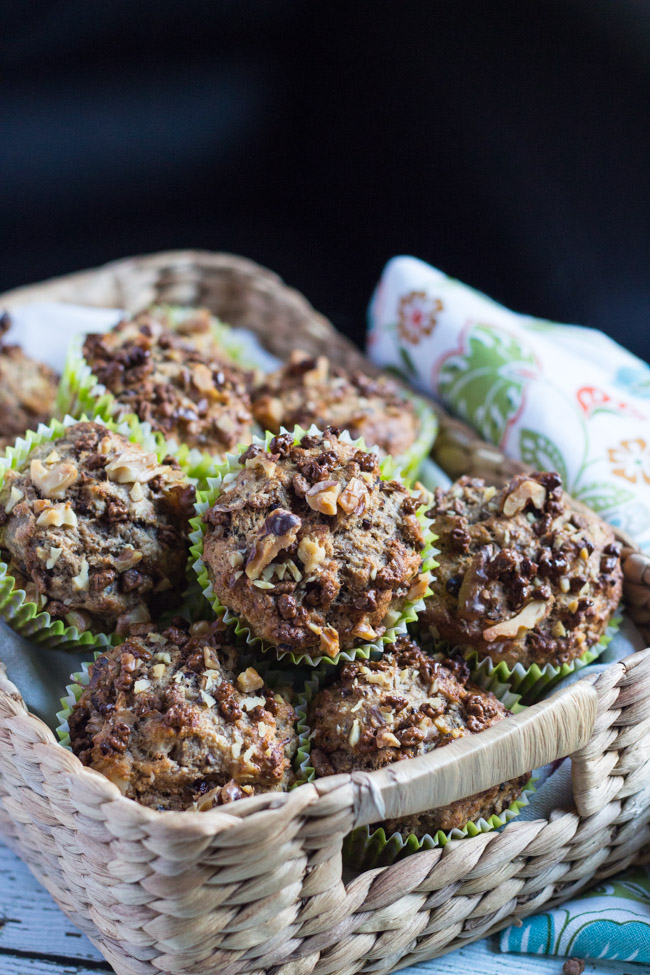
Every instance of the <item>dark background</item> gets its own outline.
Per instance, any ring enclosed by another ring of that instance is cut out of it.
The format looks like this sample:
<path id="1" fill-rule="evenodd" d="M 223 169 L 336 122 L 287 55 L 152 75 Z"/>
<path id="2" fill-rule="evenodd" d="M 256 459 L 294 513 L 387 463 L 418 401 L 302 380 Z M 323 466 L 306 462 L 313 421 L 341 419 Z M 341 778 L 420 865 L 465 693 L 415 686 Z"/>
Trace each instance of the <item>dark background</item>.
<path id="1" fill-rule="evenodd" d="M 650 170 L 650 4 L 644 0 L 546 0 L 537 3 L 385 0 L 369 2 L 155 0 L 64 0 L 32 3 L 3 5 L 0 14 L 0 290 L 139 252 L 191 246 L 239 252 L 273 268 L 353 337 L 362 338 L 367 300 L 387 258 L 412 252 L 518 310 L 601 328 L 647 358 L 650 354 L 650 253 L 648 177 Z"/>

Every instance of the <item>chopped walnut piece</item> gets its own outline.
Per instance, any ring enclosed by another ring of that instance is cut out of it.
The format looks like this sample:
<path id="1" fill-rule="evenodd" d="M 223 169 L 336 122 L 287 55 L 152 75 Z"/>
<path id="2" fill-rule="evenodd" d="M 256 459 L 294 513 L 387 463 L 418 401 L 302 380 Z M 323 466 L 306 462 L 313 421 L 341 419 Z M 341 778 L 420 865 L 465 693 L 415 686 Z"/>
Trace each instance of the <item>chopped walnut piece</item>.
<path id="1" fill-rule="evenodd" d="M 52 569 L 58 560 L 62 553 L 62 548 L 54 547 L 50 547 L 49 552 L 49 556 L 46 562 L 46 569 Z"/>
<path id="2" fill-rule="evenodd" d="M 75 626 L 80 633 L 84 632 L 90 628 L 91 622 L 89 614 L 80 610 L 72 610 L 65 614 L 65 622 L 70 626 Z"/>
<path id="3" fill-rule="evenodd" d="M 42 510 L 36 522 L 39 527 L 60 527 L 64 526 L 73 528 L 77 526 L 78 520 L 76 515 L 69 503 L 49 506 Z"/>
<path id="4" fill-rule="evenodd" d="M 326 655 L 333 658 L 339 652 L 340 646 L 338 632 L 331 625 L 323 628 L 319 635 L 320 647 L 321 651 Z"/>
<path id="5" fill-rule="evenodd" d="M 9 499 L 5 507 L 5 511 L 8 515 L 12 511 L 15 506 L 24 496 L 24 492 L 19 489 L 15 486 L 12 486 Z"/>
<path id="6" fill-rule="evenodd" d="M 263 469 L 268 476 L 272 476 L 275 472 L 277 466 L 274 460 L 265 452 L 261 452 L 252 457 L 248 458 L 245 463 L 246 468 L 252 468 L 259 467 Z"/>
<path id="7" fill-rule="evenodd" d="M 145 451 L 134 446 L 126 449 L 106 465 L 105 470 L 109 478 L 118 483 L 148 482 L 160 472 L 160 467 L 155 453 Z"/>
<path id="8" fill-rule="evenodd" d="M 264 681 L 257 671 L 252 667 L 248 667 L 245 671 L 239 674 L 237 678 L 237 685 L 242 692 L 247 693 L 260 689 L 264 686 Z"/>
<path id="9" fill-rule="evenodd" d="M 73 587 L 78 590 L 87 590 L 89 587 L 89 566 L 86 558 L 82 558 L 80 570 L 77 576 L 73 577 L 72 580 Z"/>
<path id="10" fill-rule="evenodd" d="M 129 493 L 131 500 L 136 503 L 144 499 L 144 492 L 142 487 L 139 481 L 136 481 L 133 485 Z"/>
<path id="11" fill-rule="evenodd" d="M 370 641 L 376 639 L 378 635 L 375 629 L 367 623 L 357 623 L 357 625 L 353 628 L 352 633 L 353 637 Z"/>
<path id="12" fill-rule="evenodd" d="M 78 479 L 78 470 L 73 464 L 61 463 L 46 467 L 40 459 L 33 459 L 30 465 L 30 476 L 36 487 L 44 497 L 52 499 L 59 499 L 64 497 L 66 489 Z"/>
<path id="13" fill-rule="evenodd" d="M 361 734 L 360 723 L 358 719 L 354 719 L 351 730 L 348 739 L 349 743 L 353 748 L 357 745 L 360 739 Z"/>
<path id="14" fill-rule="evenodd" d="M 326 356 L 318 356 L 314 367 L 304 373 L 303 378 L 304 384 L 307 386 L 317 385 L 326 381 L 328 377 L 329 369 L 329 362 Z"/>
<path id="15" fill-rule="evenodd" d="M 197 363 L 192 368 L 191 376 L 193 385 L 201 392 L 209 392 L 215 388 L 212 371 L 208 366 L 203 363 Z"/>
<path id="16" fill-rule="evenodd" d="M 128 547 L 122 550 L 121 554 L 113 558 L 113 565 L 118 572 L 121 573 L 132 567 L 142 560 L 144 553 Z"/>
<path id="17" fill-rule="evenodd" d="M 255 414 L 261 426 L 270 430 L 277 430 L 281 426 L 283 418 L 283 408 L 282 403 L 278 398 L 268 395 L 263 395 L 257 400 L 255 406 Z"/>
<path id="18" fill-rule="evenodd" d="M 262 532 L 257 538 L 247 559 L 245 572 L 247 577 L 253 581 L 258 580 L 264 568 L 271 563 L 281 550 L 290 546 L 296 539 L 302 523 L 299 517 L 286 509 L 276 508 L 265 520 Z"/>
<path id="19" fill-rule="evenodd" d="M 520 629 L 533 629 L 546 615 L 553 600 L 544 601 L 540 600 L 534 600 L 528 604 L 515 616 L 508 620 L 497 623 L 483 631 L 483 638 L 488 642 L 492 642 L 501 637 L 509 638 L 516 637 Z"/>
<path id="20" fill-rule="evenodd" d="M 341 486 L 337 481 L 331 480 L 324 480 L 316 483 L 306 491 L 305 498 L 309 506 L 314 510 L 326 515 L 331 516 L 337 514 L 337 503 L 341 490 Z"/>
<path id="21" fill-rule="evenodd" d="M 400 748 L 401 744 L 398 738 L 393 733 L 386 729 L 381 729 L 376 736 L 376 744 L 379 749 L 390 747 Z"/>
<path id="22" fill-rule="evenodd" d="M 361 501 L 365 498 L 367 491 L 365 484 L 360 478 L 353 477 L 349 482 L 338 498 L 338 504 L 348 515 L 355 511 Z"/>
<path id="23" fill-rule="evenodd" d="M 309 575 L 323 562 L 327 553 L 325 548 L 318 543 L 317 539 L 306 536 L 301 539 L 298 549 L 298 555 L 303 564 L 306 573 Z"/>
<path id="24" fill-rule="evenodd" d="M 421 573 L 409 589 L 408 594 L 409 601 L 417 601 L 423 598 L 431 581 L 431 577 L 429 573 Z"/>
<path id="25" fill-rule="evenodd" d="M 523 510 L 529 501 L 538 509 L 542 509 L 546 500 L 546 490 L 543 485 L 535 481 L 529 480 L 525 480 L 514 489 L 511 493 L 507 495 L 503 503 L 503 512 L 507 517 L 511 517 Z"/>

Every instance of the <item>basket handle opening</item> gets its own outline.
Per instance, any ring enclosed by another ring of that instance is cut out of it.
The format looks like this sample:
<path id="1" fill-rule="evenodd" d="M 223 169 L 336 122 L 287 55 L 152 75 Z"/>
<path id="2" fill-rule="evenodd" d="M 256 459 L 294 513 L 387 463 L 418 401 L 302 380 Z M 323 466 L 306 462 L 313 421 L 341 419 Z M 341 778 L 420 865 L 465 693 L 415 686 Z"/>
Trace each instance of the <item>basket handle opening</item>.
<path id="1" fill-rule="evenodd" d="M 590 682 L 581 680 L 550 697 L 476 735 L 463 737 L 444 747 L 405 762 L 397 762 L 371 773 L 356 772 L 351 775 L 355 827 L 415 814 L 424 810 L 440 807 L 481 792 L 573 753 L 587 744 L 593 732 L 598 706 L 598 694 Z"/>

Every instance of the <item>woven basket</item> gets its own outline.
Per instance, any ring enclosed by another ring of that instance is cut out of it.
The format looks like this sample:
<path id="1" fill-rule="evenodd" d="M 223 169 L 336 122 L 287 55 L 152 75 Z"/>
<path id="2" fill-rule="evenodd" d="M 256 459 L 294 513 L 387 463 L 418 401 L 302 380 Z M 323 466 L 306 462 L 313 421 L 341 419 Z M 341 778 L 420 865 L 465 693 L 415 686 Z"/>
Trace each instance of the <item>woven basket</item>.
<path id="1" fill-rule="evenodd" d="M 330 776 L 288 794 L 259 795 L 207 813 L 158 813 L 123 798 L 115 786 L 59 746 L 47 725 L 27 712 L 18 689 L 0 674 L 0 831 L 72 919 L 88 935 L 120 975 L 267 975 L 318 975 L 392 971 L 451 950 L 570 897 L 596 881 L 650 855 L 650 648 L 608 668 L 595 682 L 586 678 L 475 739 L 462 738 L 443 749 L 375 772 Z M 136 309 L 153 301 L 206 305 L 231 324 L 252 328 L 271 351 L 285 358 L 294 345 L 370 369 L 363 356 L 303 299 L 270 272 L 233 256 L 196 252 L 177 252 L 127 260 L 3 295 L 0 304 L 9 308 L 28 301 L 53 300 Z M 574 807 L 531 822 L 513 822 L 502 833 L 488 833 L 416 855 L 393 866 L 367 871 L 344 883 L 341 856 L 342 837 L 354 827 L 447 804 L 571 753 Z M 499 482 L 521 467 L 475 437 L 464 425 L 442 414 L 435 459 L 453 476 L 468 472 Z M 630 613 L 650 641 L 650 560 L 623 537 L 626 597 Z"/>

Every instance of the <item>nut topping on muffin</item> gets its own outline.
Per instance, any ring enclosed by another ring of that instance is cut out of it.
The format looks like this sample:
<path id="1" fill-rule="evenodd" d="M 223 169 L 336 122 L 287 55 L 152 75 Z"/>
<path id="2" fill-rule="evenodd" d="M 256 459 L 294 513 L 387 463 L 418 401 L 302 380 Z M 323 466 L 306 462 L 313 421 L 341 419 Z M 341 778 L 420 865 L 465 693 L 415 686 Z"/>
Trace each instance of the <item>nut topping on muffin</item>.
<path id="1" fill-rule="evenodd" d="M 407 604 L 422 597 L 431 578 L 423 569 L 424 532 L 416 514 L 419 502 L 401 482 L 382 479 L 377 454 L 363 451 L 330 430 L 322 434 L 306 434 L 294 445 L 292 434 L 273 437 L 268 450 L 253 444 L 240 457 L 241 468 L 228 477 L 215 504 L 204 513 L 203 560 L 215 593 L 222 604 L 246 620 L 255 635 L 285 651 L 309 652 L 334 657 L 342 649 L 383 636 Z"/>
<path id="2" fill-rule="evenodd" d="M 179 469 L 159 462 L 155 454 L 96 423 L 80 422 L 68 427 L 60 438 L 34 445 L 23 469 L 7 469 L 0 493 L 0 553 L 16 582 L 40 608 L 81 630 L 96 633 L 126 632 L 131 624 L 150 620 L 150 611 L 170 605 L 169 595 L 177 599 L 184 588 L 190 518 L 196 491 Z"/>
<path id="3" fill-rule="evenodd" d="M 395 457 L 403 454 L 414 444 L 419 432 L 419 421 L 412 402 L 401 393 L 397 384 L 387 377 L 372 378 L 359 371 L 349 372 L 331 364 L 325 356 L 314 358 L 299 350 L 294 350 L 287 364 L 265 378 L 253 394 L 253 410 L 255 418 L 262 428 L 278 434 L 281 427 L 292 429 L 297 425 L 307 428 L 313 423 L 322 429 L 330 425 L 349 432 L 354 439 L 362 437 L 368 446 L 377 446 L 382 457 L 388 454 Z"/>
<path id="4" fill-rule="evenodd" d="M 58 382 L 56 375 L 49 367 L 28 357 L 19 346 L 4 343 L 4 336 L 12 322 L 6 313 L 0 317 L 0 449 L 10 446 L 28 430 L 36 430 L 40 423 L 48 423 L 52 416 L 56 399 Z"/>
<path id="5" fill-rule="evenodd" d="M 376 661 L 356 661 L 344 665 L 334 683 L 319 692 L 307 708 L 307 721 L 312 743 L 311 762 L 318 776 L 358 770 L 370 771 L 400 760 L 425 754 L 458 738 L 478 733 L 508 717 L 510 713 L 494 695 L 469 682 L 469 669 L 461 658 L 435 659 L 427 655 L 409 637 L 401 637 Z M 525 775 L 487 791 L 444 807 L 384 824 L 387 830 L 419 834 L 464 827 L 467 822 L 501 812 L 519 796 L 529 776 Z"/>
<path id="6" fill-rule="evenodd" d="M 598 516 L 578 506 L 563 492 L 560 476 L 555 473 L 518 474 L 499 492 L 482 481 L 463 476 L 446 493 L 438 489 L 431 512 L 442 563 L 420 619 L 431 626 L 433 635 L 457 646 L 470 645 L 482 655 L 528 668 L 533 664 L 558 666 L 573 661 L 600 640 L 622 595 L 620 548 L 611 529 Z"/>
<path id="7" fill-rule="evenodd" d="M 153 309 L 121 322 L 106 334 L 89 334 L 84 341 L 83 353 L 95 376 L 114 396 L 120 408 L 120 417 L 132 412 L 142 421 L 150 422 L 152 428 L 189 446 L 220 453 L 251 440 L 252 419 L 249 390 L 251 376 L 238 367 L 217 343 L 212 333 L 210 314 L 199 309 L 175 326 L 163 310 Z"/>
<path id="8" fill-rule="evenodd" d="M 177 810 L 206 809 L 261 792 L 287 790 L 293 781 L 291 762 L 297 743 L 293 709 L 283 693 L 269 689 L 253 666 L 242 669 L 222 623 L 197 623 L 188 629 L 182 622 L 160 633 L 143 628 L 124 643 L 103 653 L 89 669 L 90 680 L 68 717 L 71 748 L 84 764 L 106 775 L 128 797 L 153 808 Z"/>

